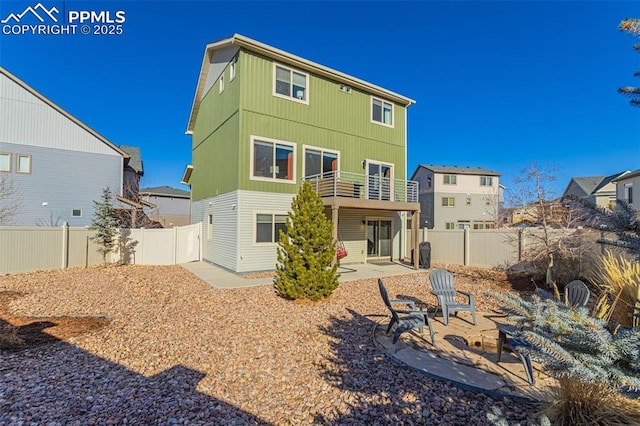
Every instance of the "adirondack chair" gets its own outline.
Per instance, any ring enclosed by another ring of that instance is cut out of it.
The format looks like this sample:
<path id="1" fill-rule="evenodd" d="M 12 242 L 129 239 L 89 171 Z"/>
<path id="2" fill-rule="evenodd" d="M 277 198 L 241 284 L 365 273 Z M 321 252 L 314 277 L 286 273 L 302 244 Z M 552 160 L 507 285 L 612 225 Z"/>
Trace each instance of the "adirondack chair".
<path id="1" fill-rule="evenodd" d="M 395 344 L 403 332 L 415 329 L 422 333 L 425 324 L 429 329 L 432 345 L 435 346 L 434 333 L 427 311 L 416 310 L 415 302 L 411 300 L 406 300 L 400 299 L 390 300 L 386 289 L 381 279 L 378 279 L 379 290 L 383 301 L 389 310 L 392 317 L 385 334 L 388 334 L 395 324 L 395 330 L 392 343 Z M 408 310 L 396 309 L 394 306 L 403 305 L 408 306 L 412 309 Z"/>
<path id="2" fill-rule="evenodd" d="M 468 311 L 471 313 L 474 325 L 476 325 L 475 300 L 473 293 L 454 290 L 454 279 L 451 273 L 442 269 L 434 269 L 430 274 L 429 279 L 432 289 L 432 293 L 438 298 L 438 303 L 441 308 L 445 325 L 448 325 L 449 312 L 453 312 L 457 316 L 458 311 Z M 459 303 L 456 299 L 456 292 L 467 297 L 467 303 Z"/>
<path id="3" fill-rule="evenodd" d="M 580 280 L 574 280 L 569 283 L 565 288 L 564 295 L 564 300 L 566 305 L 574 307 L 583 307 L 587 305 L 590 296 L 590 292 L 588 288 L 585 283 Z"/>
<path id="4" fill-rule="evenodd" d="M 528 347 L 529 343 L 523 339 L 520 339 L 512 336 L 516 333 L 516 329 L 512 326 L 504 324 L 497 324 L 499 335 L 497 349 L 497 356 L 496 363 L 500 363 L 503 347 L 508 346 L 514 354 L 518 356 L 523 365 L 528 381 L 531 385 L 534 385 L 534 378 L 532 362 L 528 354 L 520 351 L 519 349 Z"/>

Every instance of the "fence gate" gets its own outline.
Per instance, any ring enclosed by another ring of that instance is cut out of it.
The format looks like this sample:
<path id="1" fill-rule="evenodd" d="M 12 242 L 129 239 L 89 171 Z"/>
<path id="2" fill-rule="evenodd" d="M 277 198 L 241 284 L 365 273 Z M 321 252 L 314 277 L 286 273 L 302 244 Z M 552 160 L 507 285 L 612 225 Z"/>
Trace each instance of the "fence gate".
<path id="1" fill-rule="evenodd" d="M 200 240 L 201 238 L 200 233 L 201 225 L 199 224 L 185 225 L 187 226 L 176 227 L 176 262 L 177 264 L 200 260 Z"/>

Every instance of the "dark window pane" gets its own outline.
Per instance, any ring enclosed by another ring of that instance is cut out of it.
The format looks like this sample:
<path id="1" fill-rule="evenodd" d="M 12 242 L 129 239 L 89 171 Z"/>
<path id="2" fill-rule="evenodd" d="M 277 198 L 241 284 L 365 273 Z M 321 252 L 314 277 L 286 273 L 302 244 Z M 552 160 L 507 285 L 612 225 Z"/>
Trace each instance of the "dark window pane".
<path id="1" fill-rule="evenodd" d="M 323 173 L 325 173 L 337 170 L 338 165 L 337 162 L 337 154 L 333 153 L 325 153 L 323 154 L 322 163 Z"/>
<path id="2" fill-rule="evenodd" d="M 277 144 L 276 147 L 276 160 L 275 177 L 278 179 L 293 180 L 293 148 L 290 146 Z"/>
<path id="3" fill-rule="evenodd" d="M 321 173 L 320 164 L 320 160 L 321 154 L 319 151 L 311 150 L 305 150 L 305 175 L 310 176 L 317 175 Z"/>
<path id="4" fill-rule="evenodd" d="M 271 143 L 259 141 L 254 141 L 254 176 L 259 177 L 273 177 L 272 171 L 273 165 L 273 144 Z"/>
<path id="5" fill-rule="evenodd" d="M 256 237 L 256 242 L 260 243 L 263 242 L 273 242 L 272 229 L 272 215 L 268 214 L 257 214 Z"/>
<path id="6" fill-rule="evenodd" d="M 278 67 L 276 67 L 276 92 L 283 95 L 287 96 L 291 96 L 290 90 L 291 86 L 290 82 L 291 74 L 289 70 Z"/>
<path id="7" fill-rule="evenodd" d="M 381 102 L 377 100 L 373 100 L 372 111 L 372 118 L 373 120 L 378 122 L 382 122 L 382 106 Z"/>

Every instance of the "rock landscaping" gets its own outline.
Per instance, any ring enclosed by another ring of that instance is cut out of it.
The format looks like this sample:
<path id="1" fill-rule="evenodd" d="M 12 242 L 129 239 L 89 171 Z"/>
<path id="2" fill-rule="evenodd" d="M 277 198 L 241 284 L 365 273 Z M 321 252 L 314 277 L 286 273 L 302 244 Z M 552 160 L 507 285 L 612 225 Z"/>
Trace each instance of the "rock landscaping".
<path id="1" fill-rule="evenodd" d="M 79 425 L 104 424 L 408 424 L 487 425 L 486 413 L 499 407 L 509 423 L 534 424 L 538 407 L 510 400 L 497 400 L 444 383 L 390 361 L 372 342 L 372 329 L 387 314 L 374 279 L 341 283 L 328 300 L 312 303 L 291 302 L 278 297 L 271 285 L 229 290 L 214 289 L 179 266 L 116 266 L 66 269 L 0 277 L 0 292 L 8 292 L 0 303 L 0 319 L 20 330 L 32 321 L 48 322 L 32 334 L 45 334 L 48 340 L 0 352 L 0 425 L 19 424 Z M 485 290 L 532 290 L 523 279 L 511 283 L 504 273 L 450 268 L 456 275 L 456 288 L 475 292 L 477 310 L 489 311 L 495 306 L 481 294 Z M 437 301 L 429 295 L 426 272 L 383 279 L 392 297 L 411 297 L 424 307 L 433 307 Z"/>

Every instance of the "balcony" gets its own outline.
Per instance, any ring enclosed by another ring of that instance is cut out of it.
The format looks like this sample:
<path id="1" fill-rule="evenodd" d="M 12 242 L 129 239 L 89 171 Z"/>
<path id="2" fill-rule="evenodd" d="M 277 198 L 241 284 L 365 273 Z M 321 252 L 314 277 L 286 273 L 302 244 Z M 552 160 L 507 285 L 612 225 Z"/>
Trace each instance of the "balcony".
<path id="1" fill-rule="evenodd" d="M 418 183 L 413 181 L 353 173 L 341 171 L 333 171 L 306 177 L 302 180 L 310 182 L 316 191 L 323 197 L 333 197 L 375 202 L 412 203 L 418 203 Z M 371 203 L 360 204 L 363 208 L 368 204 L 373 207 Z M 358 204 L 356 203 L 344 203 L 340 204 Z"/>

